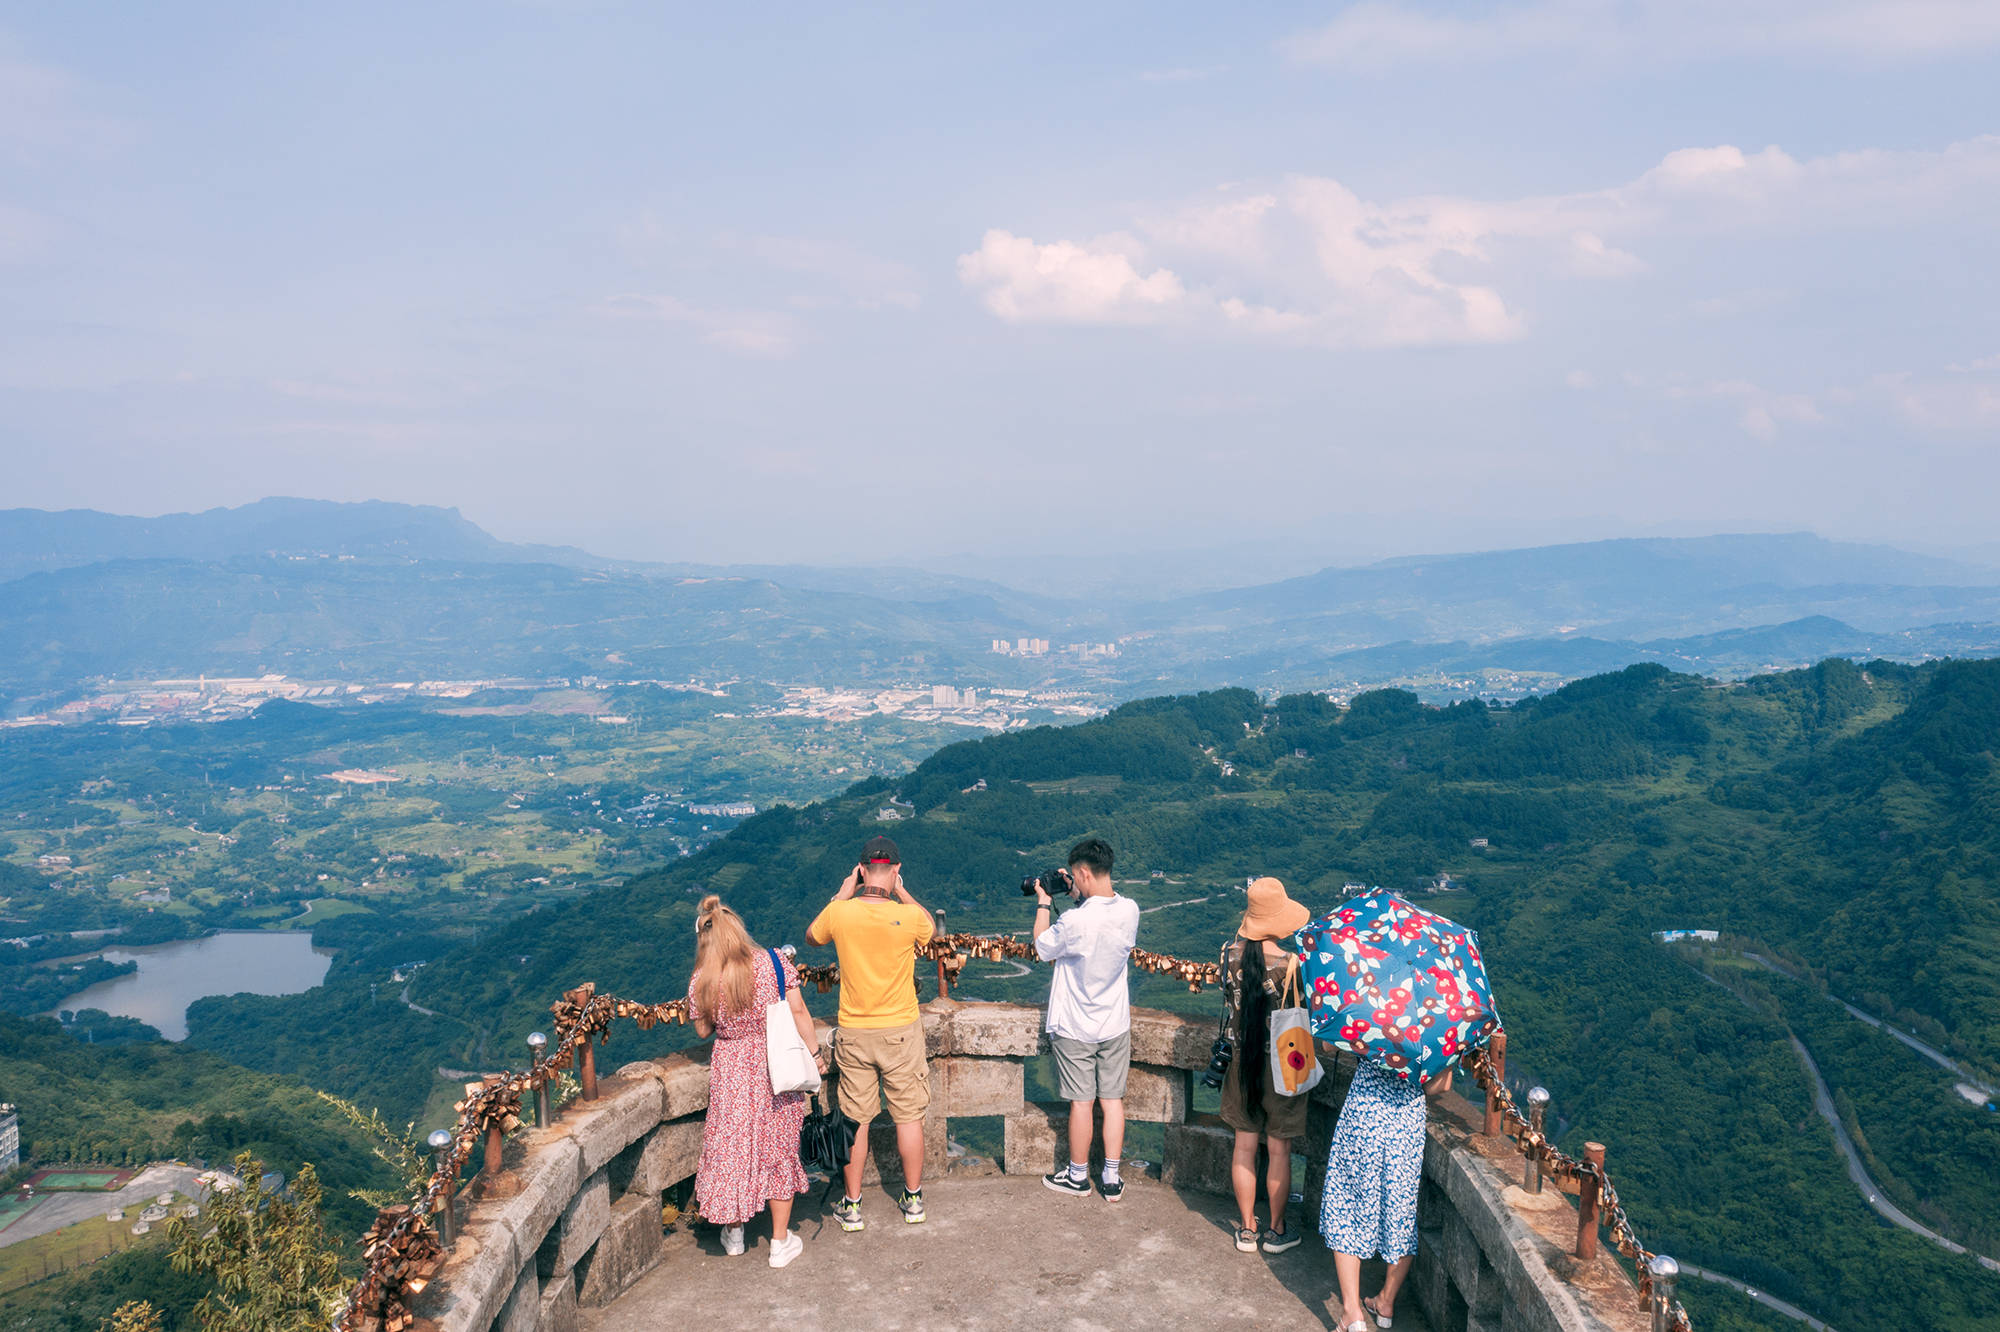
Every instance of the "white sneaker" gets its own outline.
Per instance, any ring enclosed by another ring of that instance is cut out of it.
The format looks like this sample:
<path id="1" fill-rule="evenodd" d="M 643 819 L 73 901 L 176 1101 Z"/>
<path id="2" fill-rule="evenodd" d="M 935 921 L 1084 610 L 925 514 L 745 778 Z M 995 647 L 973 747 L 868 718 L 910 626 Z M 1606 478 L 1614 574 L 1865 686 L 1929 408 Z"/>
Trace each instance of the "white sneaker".
<path id="1" fill-rule="evenodd" d="M 772 1245 L 768 1261 L 771 1268 L 783 1268 L 799 1256 L 803 1250 L 803 1239 L 795 1233 L 787 1233 L 785 1237 Z"/>
<path id="2" fill-rule="evenodd" d="M 741 1256 L 745 1251 L 744 1227 L 740 1224 L 721 1227 L 721 1238 L 725 1256 Z"/>

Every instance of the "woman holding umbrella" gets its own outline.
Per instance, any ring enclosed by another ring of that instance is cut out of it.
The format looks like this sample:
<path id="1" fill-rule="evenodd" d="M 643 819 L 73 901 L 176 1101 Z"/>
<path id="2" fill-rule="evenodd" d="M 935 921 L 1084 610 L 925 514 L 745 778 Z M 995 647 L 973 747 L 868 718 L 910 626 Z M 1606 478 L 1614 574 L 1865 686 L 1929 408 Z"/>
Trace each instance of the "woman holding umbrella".
<path id="1" fill-rule="evenodd" d="M 1395 1302 L 1417 1250 L 1417 1207 L 1423 1160 L 1427 1099 L 1450 1089 L 1453 1067 L 1469 1048 L 1484 1043 L 1499 1026 L 1473 933 L 1393 895 L 1378 893 L 1351 900 L 1297 934 L 1310 983 L 1312 1022 L 1316 1035 L 1360 1056 L 1330 1147 L 1320 1230 L 1334 1256 L 1342 1303 L 1341 1332 L 1367 1332 L 1369 1317 L 1383 1330 L 1392 1327 Z M 1370 1300 L 1360 1296 L 1360 1263 L 1378 1254 L 1390 1264 L 1382 1290 Z"/>

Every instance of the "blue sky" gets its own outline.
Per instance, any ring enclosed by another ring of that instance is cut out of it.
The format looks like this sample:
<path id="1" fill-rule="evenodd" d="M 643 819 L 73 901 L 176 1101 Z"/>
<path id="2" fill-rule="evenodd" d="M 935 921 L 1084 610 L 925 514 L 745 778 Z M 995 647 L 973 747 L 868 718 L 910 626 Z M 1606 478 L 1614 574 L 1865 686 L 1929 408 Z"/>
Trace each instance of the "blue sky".
<path id="1" fill-rule="evenodd" d="M 918 559 L 1026 545 L 1095 551 L 1261 544 L 1301 561 L 1657 532 L 1796 529 L 1938 547 L 1990 544 L 2000 464 L 2000 8 L 1986 0 L 1537 0 L 1512 4 L 871 8 L 606 4 L 0 6 L 0 503 L 154 513 L 288 494 L 452 504 L 500 535 L 639 557 L 721 560 Z"/>

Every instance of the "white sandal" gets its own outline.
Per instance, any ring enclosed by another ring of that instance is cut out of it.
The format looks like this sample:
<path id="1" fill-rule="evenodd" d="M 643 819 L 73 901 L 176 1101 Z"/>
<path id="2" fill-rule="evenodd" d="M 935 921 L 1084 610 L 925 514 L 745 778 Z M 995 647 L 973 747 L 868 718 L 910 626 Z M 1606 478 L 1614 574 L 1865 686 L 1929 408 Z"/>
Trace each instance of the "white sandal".
<path id="1" fill-rule="evenodd" d="M 1362 1305 L 1365 1313 L 1372 1317 L 1378 1327 L 1385 1332 L 1393 1326 L 1393 1316 L 1386 1316 L 1380 1313 L 1377 1307 L 1373 1306 L 1369 1300 L 1363 1300 Z"/>

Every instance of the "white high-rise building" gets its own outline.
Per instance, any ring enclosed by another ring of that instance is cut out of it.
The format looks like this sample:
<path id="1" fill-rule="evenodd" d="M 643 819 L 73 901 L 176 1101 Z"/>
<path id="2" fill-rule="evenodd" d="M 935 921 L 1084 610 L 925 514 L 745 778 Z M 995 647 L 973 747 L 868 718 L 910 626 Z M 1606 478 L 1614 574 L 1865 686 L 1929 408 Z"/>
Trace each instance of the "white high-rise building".
<path id="1" fill-rule="evenodd" d="M 20 1144 L 19 1119 L 16 1106 L 11 1103 L 0 1103 L 0 1171 L 10 1170 L 20 1164 Z"/>
<path id="2" fill-rule="evenodd" d="M 957 708 L 960 704 L 959 692 L 956 688 L 946 685 L 938 685 L 933 687 L 932 694 L 933 706 L 940 708 Z"/>

